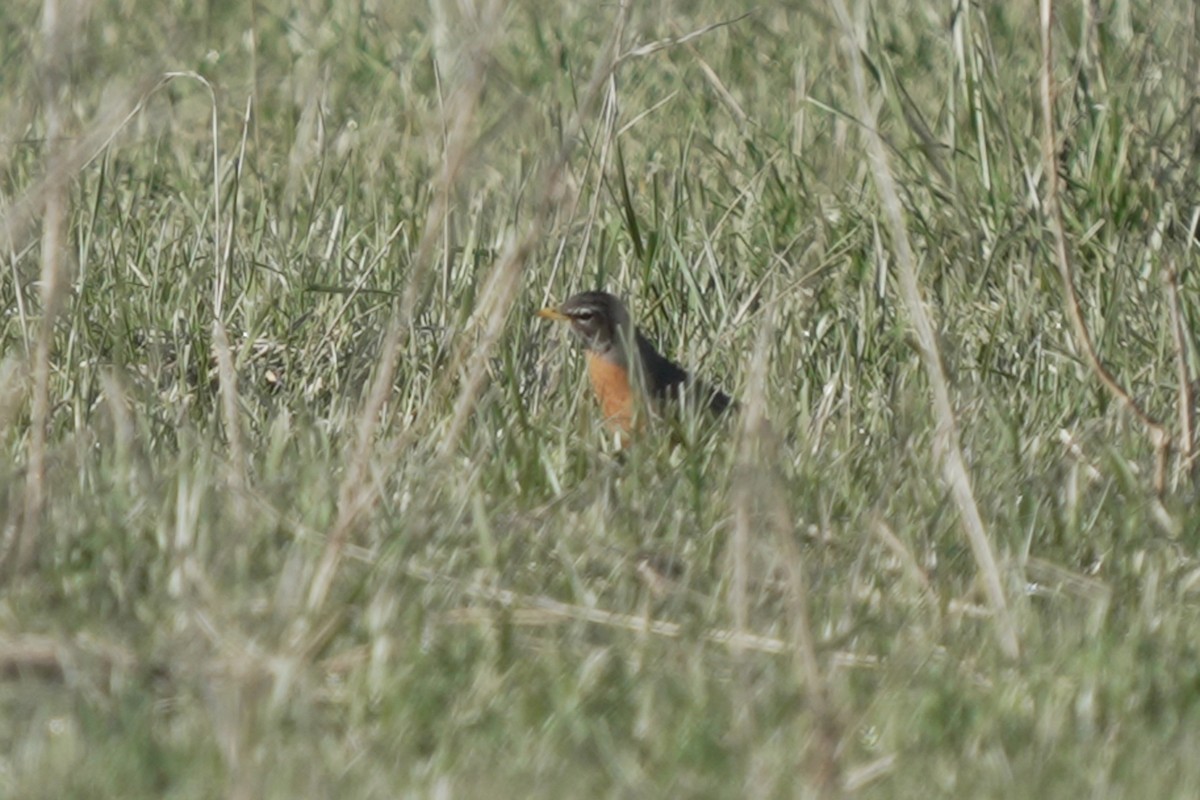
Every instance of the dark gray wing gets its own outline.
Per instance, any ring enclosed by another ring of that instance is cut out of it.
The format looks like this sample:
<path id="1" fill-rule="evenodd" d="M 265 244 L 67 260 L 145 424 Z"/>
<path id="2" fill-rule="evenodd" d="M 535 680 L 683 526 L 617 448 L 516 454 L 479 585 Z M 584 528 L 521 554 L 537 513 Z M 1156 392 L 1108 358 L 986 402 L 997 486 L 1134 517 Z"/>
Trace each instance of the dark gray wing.
<path id="1" fill-rule="evenodd" d="M 702 402 L 715 414 L 721 414 L 732 407 L 736 410 L 736 403 L 727 395 L 718 389 L 710 387 L 698 379 L 693 379 L 686 370 L 660 354 L 639 330 L 636 334 L 636 341 L 640 359 L 652 396 L 657 400 L 669 397 L 678 397 L 682 389 L 686 386 L 689 393 Z"/>

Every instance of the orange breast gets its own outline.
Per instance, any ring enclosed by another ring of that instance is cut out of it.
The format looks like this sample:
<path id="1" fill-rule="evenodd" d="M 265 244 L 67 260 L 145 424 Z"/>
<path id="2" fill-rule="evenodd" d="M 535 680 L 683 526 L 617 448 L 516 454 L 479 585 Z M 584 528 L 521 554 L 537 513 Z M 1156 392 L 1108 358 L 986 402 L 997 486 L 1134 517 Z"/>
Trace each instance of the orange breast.
<path id="1" fill-rule="evenodd" d="M 586 356 L 589 377 L 607 425 L 614 430 L 630 434 L 633 427 L 635 402 L 627 368 L 623 366 L 588 352 Z"/>

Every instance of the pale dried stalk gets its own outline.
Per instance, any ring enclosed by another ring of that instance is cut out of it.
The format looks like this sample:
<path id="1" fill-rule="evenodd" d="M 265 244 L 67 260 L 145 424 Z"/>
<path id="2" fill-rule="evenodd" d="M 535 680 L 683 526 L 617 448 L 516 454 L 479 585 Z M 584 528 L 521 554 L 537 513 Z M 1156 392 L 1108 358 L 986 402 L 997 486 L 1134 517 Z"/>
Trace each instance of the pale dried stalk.
<path id="1" fill-rule="evenodd" d="M 808 585 L 803 569 L 803 559 L 794 537 L 793 527 L 782 497 L 776 492 L 773 497 L 772 519 L 786 572 L 794 663 L 802 680 L 808 706 L 816 722 L 814 733 L 814 757 L 817 787 L 820 797 L 838 797 L 843 795 L 847 782 L 841 756 L 844 733 L 840 716 L 830 697 L 828 686 L 818 663 L 808 604 Z M 843 662 L 839 659 L 833 659 L 840 666 Z"/>
<path id="2" fill-rule="evenodd" d="M 414 578 L 428 583 L 449 584 L 468 596 L 504 607 L 506 611 L 505 620 L 514 624 L 529 625 L 545 624 L 558 620 L 578 621 L 679 640 L 692 632 L 682 624 L 641 615 L 617 613 L 596 607 L 568 604 L 544 595 L 528 595 L 474 582 L 463 582 L 425 568 L 408 565 L 404 571 Z M 706 629 L 698 635 L 703 641 L 728 648 L 777 655 L 795 652 L 793 644 L 780 638 L 726 629 Z M 838 667 L 871 669 L 880 666 L 878 658 L 842 651 L 830 655 L 830 662 Z M 441 617 L 448 623 L 479 623 L 495 617 L 477 609 L 452 610 Z"/>
<path id="3" fill-rule="evenodd" d="M 450 212 L 451 197 L 474 146 L 473 125 L 487 75 L 486 67 L 494 41 L 486 34 L 473 44 L 464 74 L 445 109 L 444 117 L 450 124 L 446 134 L 444 168 L 426 218 L 407 284 L 385 336 L 375 374 L 357 419 L 355 440 L 347 459 L 345 473 L 339 490 L 338 515 L 326 541 L 326 546 L 309 587 L 308 606 L 311 613 L 319 610 L 325 601 L 344 547 L 364 512 L 373 505 L 378 493 L 367 479 L 372 448 L 392 386 L 399 354 L 406 340 L 415 310 L 434 265 L 434 255 Z M 489 33 L 497 29 L 502 8 L 493 0 L 481 9 L 478 29 Z"/>
<path id="4" fill-rule="evenodd" d="M 1167 456 L 1170 446 L 1170 435 L 1162 425 L 1145 411 L 1107 368 L 1098 356 L 1084 318 L 1073 280 L 1073 271 L 1068 250 L 1060 200 L 1061 189 L 1057 155 L 1058 151 L 1055 127 L 1054 101 L 1056 86 L 1052 72 L 1053 56 L 1053 0 L 1040 0 L 1040 24 L 1042 43 L 1040 86 L 1043 128 L 1042 147 L 1042 165 L 1046 184 L 1042 203 L 1052 232 L 1055 258 L 1063 286 L 1065 303 L 1077 345 L 1084 355 L 1092 371 L 1117 402 L 1141 422 L 1156 453 L 1155 490 L 1160 497 L 1165 489 Z"/>
<path id="5" fill-rule="evenodd" d="M 138 106 L 133 99 L 142 96 L 154 81 L 146 80 L 120 100 L 107 106 L 100 115 L 85 126 L 86 132 L 69 142 L 62 140 L 53 160 L 47 159 L 45 165 L 46 172 L 42 179 L 9 204 L 0 208 L 0 246 L 15 254 L 30 245 L 35 224 L 40 219 L 49 197 L 65 189 L 67 183 L 102 152 L 129 119 L 136 113 Z"/>
<path id="6" fill-rule="evenodd" d="M 445 166 L 430 208 L 427 213 L 410 275 L 398 308 L 392 315 L 379 355 L 377 369 L 359 414 L 353 446 L 348 453 L 342 484 L 337 494 L 337 518 L 325 544 L 325 550 L 308 589 L 308 609 L 314 612 L 323 606 L 347 540 L 363 512 L 375 502 L 376 494 L 367 479 L 373 445 L 396 372 L 396 362 L 412 325 L 413 313 L 433 266 L 433 257 L 450 209 L 450 196 L 466 162 L 470 143 L 469 133 L 479 102 L 485 74 L 480 65 L 471 70 L 451 98 L 446 114 L 453 123 L 446 147 Z"/>
<path id="7" fill-rule="evenodd" d="M 480 310 L 483 321 L 481 334 L 477 340 L 472 337 L 469 356 L 464 356 L 461 349 L 456 363 L 466 360 L 466 375 L 455 403 L 449 428 L 439 444 L 438 457 L 444 460 L 452 455 L 467 423 L 475 408 L 486 374 L 492 351 L 501 334 L 509 311 L 517 295 L 524 266 L 535 245 L 534 239 L 541 231 L 542 225 L 540 219 L 531 224 L 528 233 L 519 241 L 510 243 L 501 259 L 494 269 L 480 298 Z"/>
<path id="8" fill-rule="evenodd" d="M 867 147 L 870 165 L 887 226 L 892 239 L 902 300 L 909 317 L 931 391 L 933 411 L 937 426 L 934 439 L 934 456 L 941 464 L 943 476 L 958 509 L 964 532 L 972 551 L 993 617 L 997 640 L 1004 654 L 1013 660 L 1019 656 L 1020 648 L 1015 626 L 1009 609 L 996 559 L 975 499 L 971 481 L 962 452 L 959 434 L 933 324 L 923 302 L 917 278 L 916 260 L 908 236 L 903 211 L 882 139 L 878 132 L 876 115 L 867 97 L 866 81 L 858 44 L 857 30 L 842 0 L 831 0 L 834 10 L 843 29 L 845 50 L 849 63 L 854 95 Z"/>
<path id="9" fill-rule="evenodd" d="M 563 137 L 563 145 L 544 169 L 533 204 L 534 212 L 523 233 L 506 250 L 504 255 L 493 269 L 480 299 L 483 322 L 481 336 L 460 346 L 454 364 L 466 363 L 466 374 L 457 397 L 449 428 L 439 445 L 439 458 L 445 459 L 454 451 L 468 420 L 476 407 L 490 357 L 503 329 L 503 324 L 516 297 L 525 263 L 542 236 L 551 212 L 561 204 L 562 179 L 584 121 L 619 62 L 619 50 L 631 8 L 631 0 L 622 0 L 609 41 L 597 57 L 588 86 L 582 96 L 574 121 Z M 469 349 L 469 356 L 464 356 L 464 347 Z"/>
<path id="10" fill-rule="evenodd" d="M 743 539 L 741 549 L 745 549 L 750 537 L 749 524 L 750 513 L 749 502 L 754 495 L 752 477 L 769 480 L 764 463 L 768 440 L 769 422 L 767 418 L 767 393 L 770 347 L 775 331 L 773 305 L 769 305 L 760 316 L 758 331 L 748 370 L 741 417 L 741 438 L 739 450 L 739 479 L 737 498 L 739 507 L 746 506 L 744 513 L 735 509 L 735 517 L 740 514 L 748 520 L 742 531 L 735 530 L 735 543 L 739 536 Z M 747 555 L 743 553 L 734 553 L 735 561 L 743 562 L 740 570 L 744 572 Z M 735 609 L 735 616 L 746 617 L 746 609 Z M 744 585 L 739 592 L 745 593 Z"/>
<path id="11" fill-rule="evenodd" d="M 760 328 L 744 395 L 741 444 L 733 493 L 733 527 L 728 556 L 729 564 L 729 581 L 728 600 L 735 632 L 741 635 L 749 626 L 749 543 L 751 538 L 755 497 L 764 494 L 761 450 L 764 445 L 762 430 L 765 425 L 766 366 L 769 343 L 767 332 L 772 326 L 765 321 L 770 315 L 764 314 L 764 322 Z M 733 686 L 735 707 L 734 734 L 742 742 L 749 742 L 752 729 L 751 706 L 746 675 L 739 675 Z M 740 657 L 742 648 L 735 646 L 733 651 Z M 736 666 L 744 672 L 747 664 L 740 663 Z"/>
<path id="12" fill-rule="evenodd" d="M 224 302 L 229 280 L 229 268 L 236 213 L 230 212 L 230 231 L 227 248 L 223 250 L 221 236 L 220 159 L 216 94 L 211 84 L 200 76 L 196 76 L 209 90 L 211 101 L 211 130 L 213 154 L 213 218 L 215 271 L 213 305 L 214 320 L 212 341 L 217 360 L 221 406 L 226 439 L 229 445 L 232 468 L 235 503 L 240 507 L 242 494 L 247 485 L 245 451 L 238 413 L 239 405 L 236 373 L 224 319 Z M 245 150 L 245 131 L 248 127 L 249 105 L 243 127 L 242 154 Z M 239 172 L 242 164 L 239 158 Z"/>
<path id="13" fill-rule="evenodd" d="M 578 244 L 575 269 L 577 274 L 584 274 L 590 254 L 590 242 L 600 210 L 602 193 L 605 185 L 603 178 L 609 167 L 610 151 L 619 134 L 613 134 L 619 113 L 615 82 L 610 82 L 600 114 L 600 121 L 597 127 L 597 134 L 591 145 L 587 164 L 583 167 L 584 179 L 593 162 L 597 179 L 588 202 L 586 221 L 582 226 L 582 239 Z M 551 288 L 557 281 L 557 264 L 550 276 L 543 299 L 548 301 L 551 294 Z M 580 199 L 577 195 L 574 206 L 578 205 Z"/>
<path id="14" fill-rule="evenodd" d="M 239 404 L 234 361 L 224 320 L 224 302 L 229 280 L 229 267 L 232 251 L 232 237 L 236 214 L 231 212 L 229 223 L 230 229 L 227 246 L 222 245 L 220 149 L 216 90 L 208 80 L 198 73 L 192 71 L 166 72 L 155 91 L 180 77 L 196 81 L 207 90 L 210 100 L 210 132 L 212 145 L 213 243 L 214 274 L 212 343 L 217 365 L 222 422 L 229 448 L 235 501 L 239 506 L 247 484 L 245 450 L 238 414 Z M 244 156 L 250 108 L 247 104 L 238 169 L 239 176 Z"/>
<path id="15" fill-rule="evenodd" d="M 776 458 L 771 443 L 775 441 L 767 415 L 767 386 L 770 346 L 775 337 L 774 308 L 770 307 L 763 314 L 749 368 L 745 393 L 738 475 L 734 498 L 734 534 L 731 546 L 733 566 L 730 597 L 735 619 L 735 632 L 742 633 L 747 628 L 748 608 L 747 595 L 751 510 L 754 503 L 765 505 L 787 578 L 791 652 L 796 669 L 798 682 L 803 688 L 809 709 L 815 719 L 814 757 L 817 789 L 821 797 L 835 797 L 841 794 L 843 772 L 839 756 L 842 726 L 830 701 L 827 685 L 819 664 L 809 613 L 807 587 L 802 557 L 795 541 L 795 527 L 778 481 L 770 470 Z"/>
<path id="16" fill-rule="evenodd" d="M 18 573 L 28 569 L 34 557 L 46 501 L 45 463 L 50 403 L 49 395 L 50 359 L 55 325 L 70 279 L 67 263 L 66 240 L 69 212 L 68 189 L 65 180 L 46 187 L 42 231 L 40 290 L 42 305 L 42 315 L 33 356 L 30 434 L 21 530 L 16 549 L 15 566 Z M 57 0 L 44 0 L 42 30 L 44 53 L 43 74 L 43 94 L 46 121 L 44 163 L 47 177 L 54 172 L 62 150 L 63 128 L 63 112 L 60 95 L 66 83 L 63 33 L 65 26 Z"/>
<path id="17" fill-rule="evenodd" d="M 69 141 L 61 135 L 63 127 L 60 97 L 63 81 L 60 64 L 50 63 L 45 71 L 46 141 L 43 178 L 6 206 L 0 208 L 0 246 L 14 253 L 27 248 L 38 220 L 42 221 L 42 262 L 40 280 L 42 315 L 35 342 L 31 348 L 30 440 L 28 448 L 21 523 L 13 549 L 4 555 L 4 561 L 22 571 L 32 560 L 46 502 L 45 469 L 50 402 L 49 393 L 50 365 L 54 326 L 70 286 L 70 270 L 66 258 L 65 239 L 69 216 L 68 182 L 103 151 L 138 108 L 133 99 L 144 94 L 152 82 L 145 80 L 118 102 L 108 104 L 102 114 L 88 124 L 83 134 Z M 43 29 L 48 63 L 62 56 L 61 32 L 66 24 L 55 0 L 48 0 L 44 6 Z"/>
<path id="18" fill-rule="evenodd" d="M 221 317 L 217 315 L 213 324 L 212 340 L 217 362 L 219 389 L 226 440 L 229 446 L 229 459 L 232 469 L 233 486 L 235 499 L 241 497 L 241 491 L 247 487 L 245 452 L 238 412 L 239 404 L 234 363 L 225 325 Z"/>
<path id="19" fill-rule="evenodd" d="M 926 573 L 920 566 L 914 554 L 882 518 L 876 518 L 870 526 L 873 533 L 901 563 L 904 573 L 927 600 L 930 610 L 935 622 L 940 621 L 940 600 Z"/>

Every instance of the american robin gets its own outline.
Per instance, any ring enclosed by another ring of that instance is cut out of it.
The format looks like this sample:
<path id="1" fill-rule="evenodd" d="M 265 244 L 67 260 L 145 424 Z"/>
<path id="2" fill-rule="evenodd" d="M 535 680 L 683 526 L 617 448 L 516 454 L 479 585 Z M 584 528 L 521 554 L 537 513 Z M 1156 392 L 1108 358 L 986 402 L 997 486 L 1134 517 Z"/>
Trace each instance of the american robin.
<path id="1" fill-rule="evenodd" d="M 634 431 L 638 392 L 653 402 L 684 399 L 701 404 L 715 414 L 720 414 L 735 405 L 728 395 L 701 382 L 681 367 L 662 355 L 632 323 L 627 308 L 620 299 L 606 292 L 591 291 L 575 294 L 558 307 L 544 308 L 537 313 L 542 318 L 569 323 L 574 334 L 581 339 L 585 347 L 589 378 L 607 425 L 620 434 L 629 435 Z"/>

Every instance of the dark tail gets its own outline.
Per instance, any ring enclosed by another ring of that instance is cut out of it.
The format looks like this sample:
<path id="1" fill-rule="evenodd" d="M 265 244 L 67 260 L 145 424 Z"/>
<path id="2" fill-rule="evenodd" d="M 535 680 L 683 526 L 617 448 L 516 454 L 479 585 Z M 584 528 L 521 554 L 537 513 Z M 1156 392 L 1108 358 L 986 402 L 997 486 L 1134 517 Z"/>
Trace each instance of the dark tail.
<path id="1" fill-rule="evenodd" d="M 694 380 L 698 396 L 703 397 L 707 396 L 707 406 L 714 415 L 720 415 L 729 411 L 735 413 L 738 409 L 738 403 L 719 389 L 714 389 Z"/>

